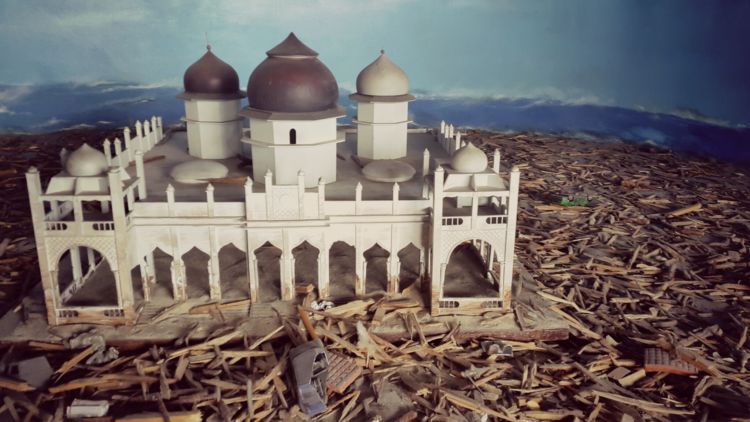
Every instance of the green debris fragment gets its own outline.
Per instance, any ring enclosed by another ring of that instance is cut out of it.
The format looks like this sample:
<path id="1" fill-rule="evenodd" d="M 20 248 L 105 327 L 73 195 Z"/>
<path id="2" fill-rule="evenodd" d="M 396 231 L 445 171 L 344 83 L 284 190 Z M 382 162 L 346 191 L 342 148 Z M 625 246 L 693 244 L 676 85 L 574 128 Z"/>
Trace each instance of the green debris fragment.
<path id="1" fill-rule="evenodd" d="M 588 206 L 589 202 L 589 199 L 584 197 L 572 197 L 572 199 L 567 196 L 563 196 L 560 202 L 560 205 L 568 207 L 568 206 L 583 207 Z"/>

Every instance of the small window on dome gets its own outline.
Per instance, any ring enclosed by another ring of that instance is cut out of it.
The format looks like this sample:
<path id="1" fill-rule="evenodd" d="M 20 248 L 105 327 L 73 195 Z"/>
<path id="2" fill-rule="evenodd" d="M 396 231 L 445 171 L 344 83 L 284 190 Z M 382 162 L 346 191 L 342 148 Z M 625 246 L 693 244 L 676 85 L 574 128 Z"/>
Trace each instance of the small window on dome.
<path id="1" fill-rule="evenodd" d="M 291 129 L 289 133 L 289 138 L 291 146 L 292 145 L 296 145 L 296 129 Z"/>

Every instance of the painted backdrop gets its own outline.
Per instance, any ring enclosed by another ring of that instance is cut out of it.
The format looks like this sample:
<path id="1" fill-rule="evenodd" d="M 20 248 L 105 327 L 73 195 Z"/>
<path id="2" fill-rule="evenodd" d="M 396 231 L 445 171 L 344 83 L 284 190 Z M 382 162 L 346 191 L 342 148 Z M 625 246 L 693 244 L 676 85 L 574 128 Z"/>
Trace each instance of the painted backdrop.
<path id="1" fill-rule="evenodd" d="M 408 73 L 419 100 L 412 107 L 416 123 L 428 125 L 443 117 L 461 125 L 506 130 L 535 130 L 565 132 L 583 136 L 615 136 L 723 157 L 749 159 L 750 85 L 750 1 L 522 0 L 389 0 L 369 1 L 337 0 L 109 1 L 1 0 L 0 5 L 0 129 L 22 131 L 49 131 L 78 125 L 107 124 L 119 125 L 156 113 L 176 122 L 182 107 L 175 97 L 184 70 L 203 53 L 207 37 L 217 54 L 235 67 L 244 82 L 266 51 L 293 30 L 315 50 L 336 76 L 344 92 L 353 88 L 357 73 L 383 49 Z"/>

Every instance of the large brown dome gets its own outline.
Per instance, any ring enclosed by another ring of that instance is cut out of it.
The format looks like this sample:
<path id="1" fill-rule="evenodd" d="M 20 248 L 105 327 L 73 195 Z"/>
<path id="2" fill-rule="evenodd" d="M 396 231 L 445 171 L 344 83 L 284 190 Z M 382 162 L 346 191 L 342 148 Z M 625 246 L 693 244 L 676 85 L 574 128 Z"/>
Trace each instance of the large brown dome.
<path id="1" fill-rule="evenodd" d="M 237 72 L 228 64 L 217 57 L 211 50 L 209 45 L 207 51 L 201 58 L 190 66 L 184 74 L 183 80 L 185 92 L 187 96 L 195 94 L 219 98 L 232 98 L 242 94 L 239 87 L 239 78 Z"/>
<path id="2" fill-rule="evenodd" d="M 318 53 L 308 47 L 297 38 L 293 32 L 284 41 L 266 53 L 268 57 L 252 72 L 248 81 L 247 92 L 250 108 L 264 111 L 286 113 L 310 113 L 336 109 L 339 94 L 337 81 L 331 72 L 317 57 Z"/>

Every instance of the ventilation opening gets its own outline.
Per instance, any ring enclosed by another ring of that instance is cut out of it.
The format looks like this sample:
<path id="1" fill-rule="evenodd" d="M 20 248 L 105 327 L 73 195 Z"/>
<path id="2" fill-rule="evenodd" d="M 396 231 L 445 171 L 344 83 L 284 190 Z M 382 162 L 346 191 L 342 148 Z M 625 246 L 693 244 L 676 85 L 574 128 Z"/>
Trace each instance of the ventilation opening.
<path id="1" fill-rule="evenodd" d="M 291 129 L 289 133 L 290 144 L 293 145 L 297 144 L 296 139 L 296 129 Z"/>

